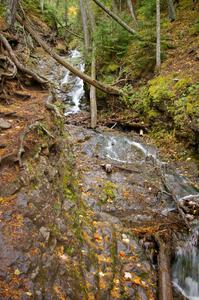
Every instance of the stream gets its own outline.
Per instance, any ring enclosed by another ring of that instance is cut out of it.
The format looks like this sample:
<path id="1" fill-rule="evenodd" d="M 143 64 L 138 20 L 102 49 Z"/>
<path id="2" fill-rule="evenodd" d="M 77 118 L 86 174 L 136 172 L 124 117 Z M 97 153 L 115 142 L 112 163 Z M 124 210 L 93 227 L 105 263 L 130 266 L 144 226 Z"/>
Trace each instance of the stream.
<path id="1" fill-rule="evenodd" d="M 180 168 L 162 161 L 156 148 L 145 141 L 145 137 L 141 137 L 133 132 L 125 133 L 113 129 L 103 128 L 95 131 L 70 124 L 65 126 L 72 136 L 74 144 L 74 150 L 77 160 L 78 169 L 81 174 L 81 182 L 83 189 L 83 200 L 101 219 L 112 224 L 118 224 L 127 230 L 123 233 L 122 240 L 129 240 L 130 236 L 128 232 L 145 227 L 161 226 L 173 228 L 172 233 L 172 277 L 175 299 L 180 299 L 199 300 L 199 222 L 198 218 L 199 198 L 199 190 L 182 172 Z M 56 92 L 65 105 L 65 117 L 77 114 L 85 108 L 84 93 L 84 85 L 82 80 L 75 77 L 68 71 L 54 62 L 49 62 L 54 67 L 46 69 L 45 61 L 40 64 L 40 69 L 58 84 L 59 88 Z M 171 196 L 166 192 L 161 178 L 162 170 L 167 185 L 177 200 L 191 226 L 191 231 L 189 235 L 183 230 L 177 233 L 181 221 L 175 204 Z M 140 233 L 140 241 L 133 246 L 138 247 L 145 247 L 147 258 L 143 258 L 145 265 L 150 264 L 147 272 L 154 272 L 155 261 L 149 246 L 154 240 L 147 240 Z M 84 63 L 78 50 L 71 50 L 68 59 L 82 71 L 84 71 Z M 143 300 L 150 296 L 138 289 L 139 296 Z M 131 271 L 127 268 L 124 276 L 131 277 Z M 125 251 L 121 243 L 119 251 Z M 134 299 L 132 293 L 128 299 Z M 112 168 L 108 172 L 105 168 Z"/>

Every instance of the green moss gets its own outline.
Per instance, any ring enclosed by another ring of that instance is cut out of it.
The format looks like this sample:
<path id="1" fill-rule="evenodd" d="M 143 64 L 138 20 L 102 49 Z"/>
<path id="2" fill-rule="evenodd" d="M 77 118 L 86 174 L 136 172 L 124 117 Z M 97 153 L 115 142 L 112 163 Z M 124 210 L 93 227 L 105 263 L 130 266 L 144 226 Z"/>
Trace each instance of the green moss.
<path id="1" fill-rule="evenodd" d="M 113 182 L 109 181 L 106 181 L 104 184 L 102 194 L 101 192 L 100 199 L 100 203 L 103 204 L 107 202 L 108 201 L 113 201 L 115 199 L 116 195 L 116 186 Z"/>
<path id="2" fill-rule="evenodd" d="M 151 97 L 153 102 L 159 103 L 160 104 L 165 100 L 169 100 L 173 98 L 174 98 L 175 94 L 174 93 L 171 89 L 172 83 L 172 77 L 168 76 L 169 77 L 159 76 L 150 81 L 149 84 L 149 97 Z"/>

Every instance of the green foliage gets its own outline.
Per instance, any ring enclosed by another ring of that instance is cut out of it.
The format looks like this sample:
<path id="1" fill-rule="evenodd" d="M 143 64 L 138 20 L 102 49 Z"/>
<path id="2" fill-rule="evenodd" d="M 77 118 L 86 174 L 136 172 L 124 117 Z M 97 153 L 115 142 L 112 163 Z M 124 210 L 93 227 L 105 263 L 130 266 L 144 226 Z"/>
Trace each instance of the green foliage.
<path id="1" fill-rule="evenodd" d="M 199 33 L 199 21 L 195 23 L 190 27 L 189 32 L 191 35 L 198 35 Z"/>
<path id="2" fill-rule="evenodd" d="M 103 57 L 103 59 L 109 62 L 113 57 L 120 58 L 126 53 L 128 44 L 131 38 L 131 35 L 119 25 L 115 23 L 116 22 L 109 18 L 104 18 L 103 21 L 98 22 L 94 35 L 94 39 L 96 47 L 96 53 L 99 58 Z"/>

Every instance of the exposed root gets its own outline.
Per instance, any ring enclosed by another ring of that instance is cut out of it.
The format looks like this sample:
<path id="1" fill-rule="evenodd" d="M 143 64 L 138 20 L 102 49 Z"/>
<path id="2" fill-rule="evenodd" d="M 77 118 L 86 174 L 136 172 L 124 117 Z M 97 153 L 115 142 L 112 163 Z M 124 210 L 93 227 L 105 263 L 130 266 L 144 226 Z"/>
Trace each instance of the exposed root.
<path id="1" fill-rule="evenodd" d="M 30 76 L 36 81 L 41 84 L 45 84 L 49 81 L 44 77 L 42 76 L 37 74 L 31 70 L 23 66 L 23 64 L 21 64 L 15 55 L 9 43 L 5 37 L 4 37 L 2 33 L 0 33 L 0 40 L 4 46 L 7 51 L 9 56 L 12 61 L 12 64 L 15 65 L 15 69 L 16 68 L 21 71 L 21 72 L 26 74 Z"/>
<path id="2" fill-rule="evenodd" d="M 53 97 L 51 94 L 47 99 L 46 104 L 46 108 L 54 112 L 55 114 L 58 118 L 62 118 L 63 116 L 61 115 L 59 110 L 57 106 L 52 103 L 53 99 Z"/>
<path id="3" fill-rule="evenodd" d="M 24 144 L 24 140 L 27 134 L 31 131 L 37 128 L 37 129 L 41 129 L 43 132 L 49 136 L 54 139 L 55 137 L 47 130 L 43 124 L 37 121 L 33 124 L 29 125 L 20 136 L 20 142 L 19 149 L 17 155 L 17 159 L 21 168 L 22 164 L 22 156 L 25 151 L 23 144 Z"/>
<path id="4" fill-rule="evenodd" d="M 2 80 L 2 78 L 13 78 L 15 77 L 17 73 L 17 69 L 15 65 L 8 56 L 0 55 L 0 80 Z M 5 72 L 3 72 L 2 69 L 5 70 L 7 71 Z"/>

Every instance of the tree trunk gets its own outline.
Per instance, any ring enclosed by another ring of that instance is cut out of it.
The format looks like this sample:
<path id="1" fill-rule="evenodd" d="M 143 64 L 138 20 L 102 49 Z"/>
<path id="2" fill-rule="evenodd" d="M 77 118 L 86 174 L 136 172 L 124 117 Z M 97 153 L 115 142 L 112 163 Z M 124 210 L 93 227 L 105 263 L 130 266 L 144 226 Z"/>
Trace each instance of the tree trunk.
<path id="1" fill-rule="evenodd" d="M 15 21 L 17 9 L 19 1 L 20 0 L 8 0 L 7 3 L 7 22 L 9 26 L 9 27 L 13 26 Z"/>
<path id="2" fill-rule="evenodd" d="M 19 23 L 24 27 L 41 47 L 51 56 L 59 63 L 62 65 L 75 75 L 82 79 L 84 81 L 92 85 L 106 93 L 115 95 L 119 95 L 123 93 L 119 90 L 108 85 L 102 83 L 96 80 L 94 80 L 89 76 L 79 70 L 75 67 L 70 64 L 65 60 L 53 51 L 38 35 L 31 27 L 27 22 L 27 21 L 23 19 L 18 15 L 17 14 L 16 18 Z"/>
<path id="3" fill-rule="evenodd" d="M 169 18 L 172 22 L 173 21 L 176 19 L 175 7 L 174 6 L 173 0 L 167 0 L 168 2 L 168 10 Z"/>
<path id="4" fill-rule="evenodd" d="M 159 285 L 159 300 L 173 300 L 172 285 L 171 273 L 170 266 L 170 259 L 171 245 L 169 241 L 169 238 L 166 238 L 166 242 L 161 236 L 157 235 L 155 237 L 159 247 L 158 262 L 158 266 L 159 272 L 158 273 L 159 281 L 158 279 Z"/>
<path id="5" fill-rule="evenodd" d="M 123 20 L 122 20 L 115 14 L 107 8 L 98 0 L 93 0 L 97 5 L 111 17 L 119 24 L 130 33 L 137 36 L 140 40 L 141 38 L 137 32 L 126 24 Z"/>
<path id="6" fill-rule="evenodd" d="M 156 67 L 157 71 L 159 71 L 161 64 L 161 41 L 160 24 L 160 0 L 156 0 L 156 32 L 157 36 L 156 47 Z"/>
<path id="7" fill-rule="evenodd" d="M 86 0 L 86 1 L 88 12 L 90 23 L 90 30 L 92 38 L 92 52 L 91 71 L 91 78 L 94 80 L 96 80 L 96 65 L 95 50 L 95 46 L 93 38 L 93 34 L 95 27 L 95 18 L 94 13 L 92 8 L 92 4 L 90 0 Z M 96 88 L 93 86 L 91 86 L 90 89 L 90 102 L 91 120 L 91 128 L 95 128 L 97 125 L 97 105 L 96 92 Z"/>
<path id="8" fill-rule="evenodd" d="M 95 128 L 97 124 L 97 109 L 96 92 L 96 88 L 93 86 L 91 86 L 90 89 L 90 101 L 91 119 L 91 128 Z M 93 47 L 92 54 L 91 72 L 91 77 L 94 81 L 96 78 L 96 66 L 95 51 L 95 47 Z"/>
<path id="9" fill-rule="evenodd" d="M 44 0 L 40 0 L 40 6 L 42 14 L 43 14 L 44 10 Z"/>
<path id="10" fill-rule="evenodd" d="M 136 25 L 137 25 L 137 21 L 135 15 L 133 5 L 131 0 L 127 0 L 127 3 L 131 14 L 132 18 Z"/>
<path id="11" fill-rule="evenodd" d="M 113 12 L 117 14 L 118 12 L 118 8 L 116 0 L 112 0 L 112 4 Z"/>
<path id="12" fill-rule="evenodd" d="M 89 51 L 90 44 L 90 40 L 88 26 L 88 22 L 87 18 L 86 11 L 84 4 L 84 0 L 79 0 L 81 15 L 82 20 L 82 24 L 84 36 L 84 40 L 85 52 L 87 53 L 88 49 Z"/>

